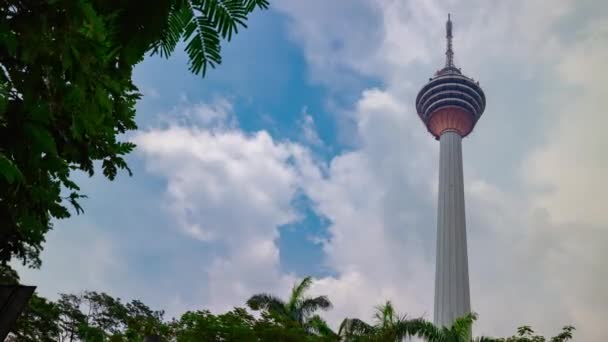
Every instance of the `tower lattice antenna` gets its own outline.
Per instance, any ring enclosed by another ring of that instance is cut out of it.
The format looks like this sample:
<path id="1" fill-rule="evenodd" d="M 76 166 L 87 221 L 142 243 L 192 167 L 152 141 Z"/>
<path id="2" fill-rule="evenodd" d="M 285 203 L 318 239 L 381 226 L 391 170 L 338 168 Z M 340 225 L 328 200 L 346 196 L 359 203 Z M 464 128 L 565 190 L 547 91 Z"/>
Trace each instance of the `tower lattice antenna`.
<path id="1" fill-rule="evenodd" d="M 454 53 L 452 47 L 452 23 L 450 18 L 450 14 L 448 14 L 448 19 L 446 23 L 446 37 L 447 41 L 446 58 L 446 62 L 445 67 L 448 68 L 455 67 L 453 59 L 454 57 Z"/>

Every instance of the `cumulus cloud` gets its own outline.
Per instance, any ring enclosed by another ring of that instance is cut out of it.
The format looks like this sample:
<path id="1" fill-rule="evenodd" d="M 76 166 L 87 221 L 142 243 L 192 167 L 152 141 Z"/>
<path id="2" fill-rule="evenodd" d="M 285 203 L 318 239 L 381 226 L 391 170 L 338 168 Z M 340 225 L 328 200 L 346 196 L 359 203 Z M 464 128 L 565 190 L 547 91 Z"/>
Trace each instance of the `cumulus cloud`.
<path id="1" fill-rule="evenodd" d="M 135 136 L 133 140 L 138 144 L 140 153 L 144 155 L 149 172 L 162 176 L 167 180 L 165 199 L 166 207 L 182 232 L 211 246 L 219 247 L 215 258 L 201 263 L 208 280 L 205 304 L 216 310 L 228 309 L 233 305 L 240 305 L 253 293 L 261 291 L 281 291 L 291 285 L 294 277 L 279 273 L 279 251 L 275 241 L 279 234 L 278 227 L 298 220 L 299 215 L 291 205 L 298 192 L 301 175 L 305 168 L 297 166 L 303 163 L 313 163 L 304 149 L 295 143 L 275 141 L 266 131 L 246 133 L 235 126 L 225 124 L 234 120 L 233 108 L 225 99 L 216 100 L 219 105 L 197 104 L 181 111 L 191 118 L 191 112 L 203 121 L 190 121 L 186 125 L 175 119 L 168 127 L 151 129 Z M 294 164 L 294 159 L 303 160 Z"/>
<path id="2" fill-rule="evenodd" d="M 212 246 L 221 246 L 213 259 L 202 262 L 201 266 L 208 280 L 202 304 L 215 310 L 223 310 L 242 303 L 252 293 L 263 291 L 285 294 L 296 277 L 279 272 L 279 250 L 276 244 L 280 226 L 296 221 L 300 215 L 293 206 L 293 200 L 300 193 L 312 199 L 316 213 L 331 220 L 330 241 L 322 241 L 327 257 L 327 265 L 339 275 L 320 280 L 314 289 L 330 295 L 339 309 L 329 315 L 335 325 L 344 314 L 367 316 L 375 304 L 389 298 L 414 313 L 425 314 L 430 298 L 424 291 L 432 281 L 432 253 L 424 250 L 420 241 L 426 238 L 426 219 L 431 218 L 434 196 L 429 194 L 433 178 L 425 175 L 434 171 L 429 154 L 434 155 L 432 144 L 413 118 L 400 114 L 405 104 L 393 96 L 379 89 L 370 89 L 363 94 L 354 111 L 361 139 L 360 149 L 337 156 L 327 166 L 313 159 L 308 148 L 297 143 L 276 141 L 265 131 L 246 133 L 234 126 L 228 126 L 219 121 L 214 125 L 180 121 L 181 116 L 192 117 L 191 113 L 206 113 L 205 117 L 220 117 L 227 121 L 231 120 L 232 107 L 228 105 L 217 107 L 201 104 L 183 110 L 184 115 L 173 116 L 173 123 L 137 134 L 133 139 L 144 157 L 148 171 L 166 178 L 165 204 L 181 232 Z M 404 150 L 393 148 L 400 145 L 415 145 L 421 147 L 404 158 Z M 419 298 L 400 296 L 403 291 L 422 294 Z M 355 302 L 348 294 L 366 293 Z M 310 119 L 308 129 L 316 135 Z M 407 174 L 403 170 L 417 170 Z"/>
<path id="3" fill-rule="evenodd" d="M 555 23 L 573 11 L 575 2 L 571 0 L 555 0 L 548 7 L 543 0 L 502 2 L 496 1 L 438 1 L 434 0 L 416 1 L 383 0 L 379 1 L 352 0 L 347 4 L 336 3 L 329 4 L 320 0 L 302 2 L 295 0 L 286 0 L 276 4 L 277 8 L 291 19 L 289 28 L 293 38 L 302 45 L 314 79 L 335 86 L 344 86 L 350 75 L 343 75 L 343 70 L 369 76 L 379 77 L 393 87 L 418 86 L 403 75 L 404 71 L 410 74 L 421 64 L 439 67 L 444 57 L 441 53 L 445 46 L 444 39 L 447 13 L 451 12 L 455 22 L 455 44 L 457 62 L 462 61 L 468 69 L 476 72 L 481 68 L 491 68 L 499 58 L 501 64 L 507 61 L 519 63 L 520 71 L 531 72 L 525 66 L 532 62 L 554 57 L 559 45 Z"/>
<path id="4" fill-rule="evenodd" d="M 553 2 L 549 7 L 543 1 L 482 2 L 428 1 L 361 1 L 324 13 L 321 4 L 286 1 L 277 6 L 290 17 L 293 37 L 304 49 L 313 79 L 321 78 L 330 87 L 344 87 L 325 67 L 379 77 L 384 81 L 384 88 L 365 91 L 354 108 L 355 132 L 361 143 L 356 150 L 333 158 L 328 177 L 318 187 L 310 186 L 312 198 L 318 203 L 317 211 L 330 218 L 332 238 L 324 245 L 329 262 L 338 271 L 339 277 L 321 280 L 319 287 L 340 298 L 339 292 L 364 292 L 377 300 L 382 288 L 394 285 L 396 302 L 409 305 L 404 310 L 416 312 L 416 308 L 430 307 L 432 279 L 427 273 L 408 273 L 408 267 L 432 270 L 434 227 L 434 211 L 435 175 L 436 147 L 429 147 L 431 139 L 415 137 L 425 129 L 415 122 L 411 103 L 418 85 L 434 71 L 428 64 L 441 67 L 443 26 L 448 10 L 457 18 L 455 43 L 458 63 L 470 74 L 480 78 L 489 95 L 488 111 L 480 123 L 479 131 L 465 142 L 465 173 L 473 306 L 481 315 L 478 332 L 493 334 L 509 334 L 519 324 L 532 324 L 549 334 L 570 323 L 578 326 L 577 339 L 598 342 L 608 332 L 593 318 L 607 316 L 608 298 L 597 285 L 606 282 L 606 273 L 601 271 L 606 256 L 601 246 L 607 239 L 608 218 L 603 207 L 603 171 L 607 168 L 602 139 L 606 86 L 599 75 L 605 67 L 607 38 L 605 21 L 583 4 L 565 0 Z M 344 13 L 340 21 L 360 23 L 354 30 L 326 18 L 336 12 Z M 363 313 L 364 308 L 343 300 L 348 309 Z M 368 11 L 364 19 L 351 15 L 354 11 Z M 429 286 L 412 289 L 407 285 L 420 282 Z M 327 37 L 319 33 L 332 32 Z"/>

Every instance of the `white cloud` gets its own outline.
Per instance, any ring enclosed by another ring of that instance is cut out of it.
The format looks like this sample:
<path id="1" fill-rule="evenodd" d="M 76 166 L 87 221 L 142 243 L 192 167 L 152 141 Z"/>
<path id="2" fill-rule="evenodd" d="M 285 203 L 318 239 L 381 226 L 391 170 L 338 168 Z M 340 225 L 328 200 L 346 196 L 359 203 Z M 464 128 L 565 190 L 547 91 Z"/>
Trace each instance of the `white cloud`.
<path id="1" fill-rule="evenodd" d="M 560 62 L 556 67 L 558 78 L 565 88 L 550 95 L 552 119 L 547 121 L 547 128 L 544 135 L 546 142 L 534 150 L 524 166 L 524 172 L 529 183 L 549 187 L 548 191 L 538 194 L 535 202 L 548 209 L 552 219 L 560 223 L 573 222 L 599 226 L 608 224 L 608 215 L 604 204 L 607 200 L 608 185 L 603 179 L 608 166 L 604 144 L 603 129 L 608 123 L 608 117 L 603 113 L 608 103 L 605 95 L 608 91 L 608 86 L 601 76 L 608 58 L 608 49 L 605 44 L 608 39 L 608 21 L 604 20 L 592 23 L 579 32 L 577 42 L 564 53 Z"/>
<path id="2" fill-rule="evenodd" d="M 278 237 L 278 227 L 295 221 L 300 217 L 291 204 L 297 194 L 302 172 L 306 172 L 305 164 L 310 162 L 307 152 L 298 145 L 288 142 L 277 142 L 265 131 L 248 134 L 233 126 L 229 126 L 224 123 L 233 120 L 232 107 L 222 99 L 222 106 L 197 105 L 184 112 L 202 113 L 204 118 L 219 119 L 214 125 L 208 126 L 209 119 L 195 125 L 172 124 L 165 128 L 151 129 L 133 137 L 145 159 L 149 171 L 167 179 L 167 187 L 165 201 L 168 209 L 184 233 L 220 248 L 214 259 L 201 262 L 201 269 L 207 276 L 207 285 L 203 296 L 206 306 L 216 310 L 224 310 L 236 305 L 242 305 L 246 299 L 254 293 L 262 291 L 284 291 L 293 283 L 293 277 L 279 273 L 279 251 L 274 240 Z"/>
<path id="3" fill-rule="evenodd" d="M 433 277 L 432 254 L 424 250 L 425 223 L 433 212 L 424 208 L 432 205 L 435 196 L 430 194 L 433 177 L 427 177 L 428 173 L 434 174 L 431 161 L 434 154 L 427 136 L 419 131 L 419 124 L 402 113 L 406 106 L 389 93 L 376 89 L 365 91 L 354 110 L 361 142 L 359 149 L 334 157 L 328 169 L 326 178 L 305 178 L 303 189 L 316 204 L 316 211 L 330 220 L 331 224 L 329 228 L 331 239 L 324 244 L 328 265 L 338 276 L 320 279 L 313 290 L 330 296 L 335 305 L 335 310 L 325 315 L 336 327 L 344 316 L 371 318 L 374 306 L 388 299 L 393 300 L 398 307 L 411 314 L 429 316 L 430 293 L 425 291 Z M 419 150 L 402 149 L 398 146 L 419 145 Z M 403 293 L 415 293 L 417 296 L 404 296 Z"/>
<path id="4" fill-rule="evenodd" d="M 328 266 L 339 273 L 337 278 L 324 278 L 315 285 L 315 290 L 329 294 L 338 309 L 328 314 L 335 325 L 344 314 L 370 316 L 374 305 L 391 297 L 399 305 L 419 314 L 428 314 L 429 295 L 413 298 L 399 295 L 405 290 L 422 294 L 432 280 L 432 265 L 429 254 L 421 248 L 422 231 L 403 229 L 421 223 L 416 211 L 433 203 L 434 195 L 417 197 L 419 193 L 428 193 L 434 178 L 426 177 L 426 173 L 433 173 L 432 161 L 426 154 L 434 154 L 432 143 L 414 120 L 399 114 L 404 104 L 384 91 L 373 89 L 364 93 L 355 110 L 362 144 L 358 150 L 335 157 L 328 167 L 315 162 L 307 148 L 291 142 L 277 142 L 264 131 L 247 134 L 236 128 L 216 130 L 212 127 L 174 125 L 141 133 L 135 139 L 150 171 L 167 179 L 166 201 L 169 209 L 184 232 L 198 239 L 224 247 L 217 257 L 200 264 L 207 277 L 204 305 L 215 310 L 224 310 L 235 305 L 241 305 L 247 297 L 262 290 L 285 295 L 296 277 L 279 272 L 279 251 L 275 242 L 279 226 L 297 220 L 298 214 L 292 207 L 292 202 L 298 191 L 302 191 L 313 200 L 317 212 L 331 221 L 331 241 L 324 242 Z M 403 151 L 392 147 L 404 144 L 422 146 L 419 150 L 403 159 Z M 354 302 L 349 294 L 366 293 Z M 417 168 L 417 173 L 404 174 L 400 171 Z"/>
<path id="5" fill-rule="evenodd" d="M 581 340 L 600 341 L 608 332 L 596 318 L 608 316 L 608 296 L 599 284 L 608 282 L 608 274 L 603 271 L 608 254 L 604 247 L 608 241 L 608 215 L 603 204 L 607 202 L 608 186 L 604 180 L 608 162 L 604 148 L 603 128 L 608 124 L 608 120 L 603 112 L 608 104 L 605 95 L 608 91 L 608 87 L 600 76 L 608 56 L 608 21 L 593 21 L 577 33 L 577 42 L 564 53 L 556 67 L 558 80 L 564 87 L 550 96 L 552 103 L 548 108 L 553 116 L 553 120 L 548 120 L 544 143 L 532 151 L 522 168 L 527 182 L 532 188 L 542 186 L 547 190 L 532 192 L 531 203 L 543 213 L 534 223 L 532 242 L 545 244 L 547 248 L 539 251 L 537 246 L 531 246 L 542 263 L 545 279 L 553 285 L 574 322 L 581 326 Z"/>
<path id="6" fill-rule="evenodd" d="M 444 27 L 448 11 L 452 13 L 455 26 L 455 47 L 457 64 L 466 65 L 465 69 L 479 75 L 479 69 L 495 68 L 498 64 L 515 70 L 513 63 L 518 63 L 519 71 L 526 74 L 534 72 L 536 62 L 555 61 L 559 51 L 557 24 L 563 17 L 572 12 L 575 2 L 571 0 L 555 0 L 548 6 L 543 0 L 501 2 L 497 1 L 439 1 L 435 0 L 413 1 L 386 0 L 374 1 L 356 0 L 344 5 L 338 2 L 330 4 L 321 0 L 301 2 L 296 0 L 286 0 L 276 4 L 277 8 L 291 19 L 289 28 L 294 39 L 302 45 L 314 79 L 335 87 L 347 86 L 352 76 L 347 72 L 354 72 L 362 75 L 378 77 L 395 88 L 407 86 L 419 86 L 410 78 L 404 77 L 404 72 L 411 74 L 421 63 L 439 68 L 444 59 Z"/>
<path id="7" fill-rule="evenodd" d="M 324 144 L 317 132 L 316 127 L 313 116 L 309 113 L 306 107 L 302 110 L 302 118 L 299 123 L 300 128 L 302 132 L 303 140 L 307 144 L 318 147 L 322 147 Z"/>
<path id="8" fill-rule="evenodd" d="M 165 127 L 178 124 L 182 127 L 193 126 L 215 131 L 223 131 L 236 128 L 239 124 L 237 119 L 233 112 L 233 106 L 229 99 L 222 97 L 216 96 L 208 103 L 200 103 L 194 104 L 190 103 L 186 97 L 181 98 L 178 105 L 166 115 L 160 117 L 160 124 Z"/>
<path id="9" fill-rule="evenodd" d="M 290 33 L 299 43 L 303 44 L 305 55 L 309 64 L 316 72 L 312 74 L 314 80 L 325 83 L 329 79 L 333 82 L 337 82 L 345 86 L 349 86 L 353 70 L 359 71 L 367 65 L 366 61 L 373 57 L 378 43 L 377 39 L 369 39 L 370 37 L 381 38 L 381 29 L 376 25 L 360 25 L 375 19 L 376 8 L 368 2 L 363 0 L 357 0 L 349 1 L 348 5 L 337 2 L 329 2 L 320 0 L 308 1 L 287 0 L 275 3 L 274 7 L 286 14 L 291 21 L 289 27 Z M 353 59 L 352 55 L 358 55 L 361 59 Z M 335 20 L 339 17 L 349 20 Z"/>

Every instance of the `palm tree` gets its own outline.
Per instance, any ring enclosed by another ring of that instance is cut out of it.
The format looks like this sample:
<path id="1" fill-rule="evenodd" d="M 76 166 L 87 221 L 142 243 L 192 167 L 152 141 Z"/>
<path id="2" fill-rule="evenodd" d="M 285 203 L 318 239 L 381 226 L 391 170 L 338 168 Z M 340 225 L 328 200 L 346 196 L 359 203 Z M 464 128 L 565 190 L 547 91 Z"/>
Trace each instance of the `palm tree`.
<path id="1" fill-rule="evenodd" d="M 575 328 L 571 326 L 564 326 L 561 333 L 549 339 L 539 335 L 535 335 L 533 330 L 528 326 L 519 327 L 517 335 L 506 338 L 496 338 L 484 336 L 479 337 L 473 340 L 471 337 L 472 333 L 472 326 L 477 318 L 477 314 L 471 313 L 455 320 L 451 327 L 437 327 L 434 324 L 423 319 L 405 320 L 400 321 L 395 324 L 395 335 L 399 339 L 409 336 L 415 336 L 420 337 L 428 342 L 527 342 L 566 342 L 572 339 Z"/>
<path id="2" fill-rule="evenodd" d="M 309 289 L 313 281 L 311 277 L 306 277 L 301 282 L 294 285 L 289 298 L 286 302 L 279 298 L 273 295 L 264 293 L 254 295 L 247 301 L 247 305 L 253 310 L 264 310 L 280 317 L 289 319 L 296 322 L 308 332 L 314 334 L 324 336 L 336 336 L 326 323 L 320 316 L 314 313 L 320 310 L 328 310 L 333 306 L 326 296 L 320 296 L 312 298 L 305 296 L 306 291 Z"/>
<path id="3" fill-rule="evenodd" d="M 414 336 L 419 337 L 428 342 L 471 342 L 472 328 L 473 323 L 477 318 L 477 314 L 470 313 L 455 320 L 451 327 L 436 327 L 433 323 L 421 318 L 410 320 L 405 320 L 398 322 L 395 326 L 395 335 L 400 339 L 410 336 Z M 494 340 L 483 337 L 477 340 L 480 342 L 492 342 Z"/>
<path id="4" fill-rule="evenodd" d="M 437 327 L 432 323 L 422 318 L 412 319 L 406 319 L 406 316 L 398 314 L 389 300 L 384 304 L 376 307 L 375 320 L 375 325 L 370 325 L 357 318 L 345 319 L 340 326 L 338 335 L 342 341 L 401 341 L 405 338 L 414 336 L 419 337 L 428 342 L 471 342 L 471 337 L 472 326 L 477 317 L 474 313 L 469 314 L 455 320 L 454 324 L 450 327 Z M 476 342 L 499 342 L 500 340 L 491 339 L 486 337 L 481 337 Z"/>
<path id="5" fill-rule="evenodd" d="M 397 328 L 407 322 L 405 315 L 398 314 L 390 301 L 376 307 L 374 316 L 375 324 L 371 325 L 357 318 L 348 318 L 344 319 L 340 326 L 338 334 L 341 340 L 346 341 L 395 341 L 400 340 Z"/>

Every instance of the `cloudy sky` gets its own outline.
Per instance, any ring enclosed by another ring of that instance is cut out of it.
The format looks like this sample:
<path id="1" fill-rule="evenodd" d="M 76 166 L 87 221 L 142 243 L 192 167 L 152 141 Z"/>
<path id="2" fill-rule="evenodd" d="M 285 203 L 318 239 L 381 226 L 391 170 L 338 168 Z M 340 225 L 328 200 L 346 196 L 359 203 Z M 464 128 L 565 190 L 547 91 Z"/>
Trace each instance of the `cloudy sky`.
<path id="1" fill-rule="evenodd" d="M 318 278 L 312 292 L 328 295 L 336 307 L 324 315 L 334 325 L 347 315 L 370 320 L 374 306 L 390 298 L 402 312 L 432 319 L 435 240 L 438 143 L 428 134 L 413 109 L 416 92 L 444 62 L 444 23 L 449 11 L 454 21 L 455 62 L 466 74 L 480 81 L 489 103 L 475 131 L 463 142 L 472 308 L 481 315 L 474 334 L 507 335 L 525 323 L 550 336 L 568 323 L 577 326 L 576 341 L 604 341 L 608 334 L 605 320 L 608 316 L 608 200 L 606 138 L 608 94 L 608 2 L 577 0 L 450 1 L 414 0 L 274 0 L 271 10 L 254 14 L 249 27 L 223 48 L 224 62 L 204 79 L 188 74 L 186 56 L 180 51 L 170 59 L 149 58 L 136 68 L 135 79 L 144 96 L 138 105 L 138 131 L 126 137 L 139 145 L 128 161 L 136 174 L 110 182 L 100 177 L 77 176 L 88 196 L 84 215 L 57 222 L 48 237 L 41 270 L 21 270 L 24 282 L 38 285 L 41 294 L 55 298 L 58 292 L 76 292 L 86 289 L 105 291 L 125 299 L 138 298 L 156 308 L 165 308 L 170 316 L 198 307 L 221 311 L 243 303 L 252 294 L 263 291 L 285 296 L 294 282 L 309 274 Z"/>

